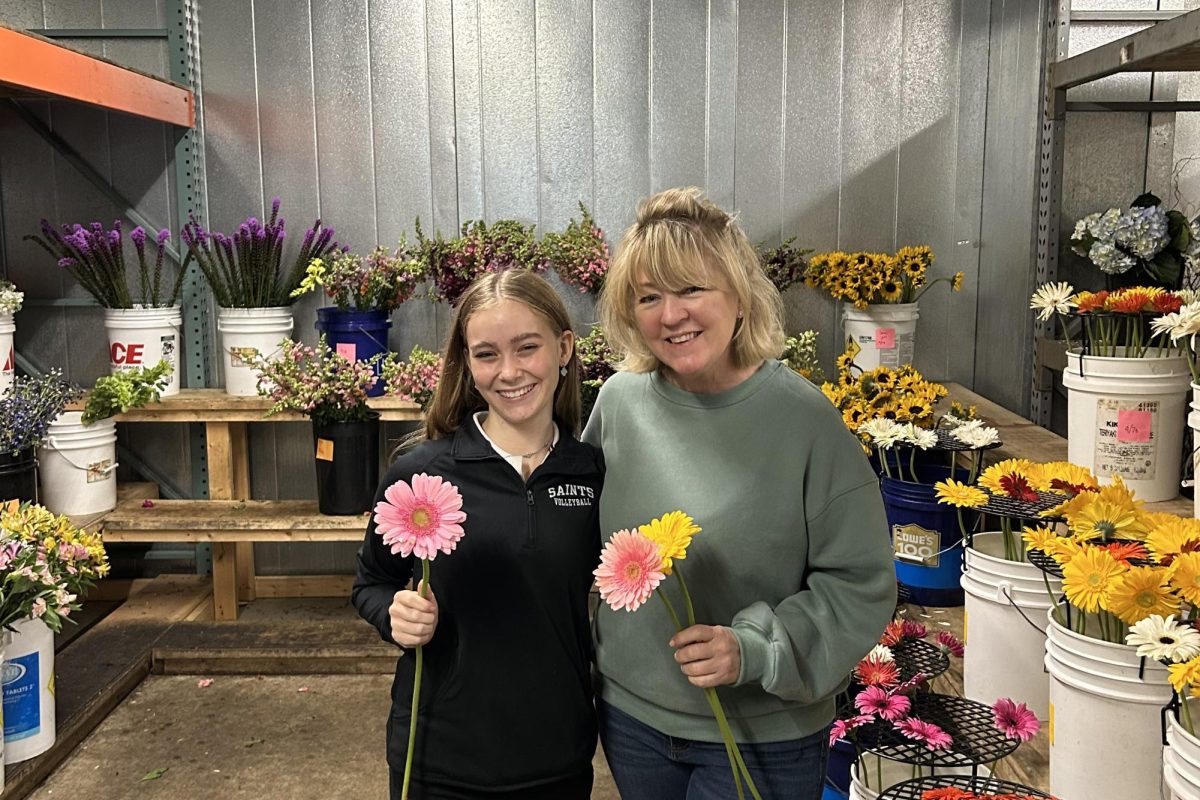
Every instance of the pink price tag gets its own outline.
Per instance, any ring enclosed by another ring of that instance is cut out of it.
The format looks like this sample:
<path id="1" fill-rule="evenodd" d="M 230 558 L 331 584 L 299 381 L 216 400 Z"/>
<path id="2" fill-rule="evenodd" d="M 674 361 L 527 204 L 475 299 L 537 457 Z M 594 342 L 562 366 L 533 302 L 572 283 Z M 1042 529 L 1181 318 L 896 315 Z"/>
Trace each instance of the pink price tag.
<path id="1" fill-rule="evenodd" d="M 353 343 L 338 343 L 336 347 L 336 351 L 338 355 L 343 357 L 350 361 L 356 361 L 356 345 Z"/>
<path id="2" fill-rule="evenodd" d="M 1122 442 L 1150 442 L 1152 419 L 1151 411 L 1133 410 L 1119 410 L 1118 416 L 1117 441 Z"/>
<path id="3" fill-rule="evenodd" d="M 896 336 L 894 328 L 878 328 L 875 332 L 876 349 L 883 350 L 895 349 L 896 345 Z"/>

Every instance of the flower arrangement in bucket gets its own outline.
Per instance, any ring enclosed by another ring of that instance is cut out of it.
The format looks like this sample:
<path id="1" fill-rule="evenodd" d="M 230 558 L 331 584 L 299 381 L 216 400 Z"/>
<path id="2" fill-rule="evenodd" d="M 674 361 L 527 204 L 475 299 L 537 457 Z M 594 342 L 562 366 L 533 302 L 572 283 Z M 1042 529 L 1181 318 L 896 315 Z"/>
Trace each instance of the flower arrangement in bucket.
<path id="1" fill-rule="evenodd" d="M 594 572 L 600 598 L 616 611 L 634 612 L 646 602 L 653 592 L 662 601 L 678 633 L 685 629 L 684 619 L 689 627 L 696 624 L 694 608 L 687 586 L 677 561 L 685 560 L 692 538 L 702 530 L 690 516 L 681 511 L 672 511 L 634 530 L 624 530 L 614 533 L 602 550 L 600 564 Z M 717 692 L 714 688 L 705 688 L 704 693 L 711 709 L 725 747 L 739 800 L 745 797 L 744 786 L 756 800 L 762 799 L 740 752 Z M 684 605 L 685 617 L 681 617 L 660 584 L 670 575 L 675 576 Z"/>
<path id="2" fill-rule="evenodd" d="M 378 414 L 368 406 L 368 392 L 376 384 L 375 364 L 382 356 L 378 355 L 367 361 L 350 360 L 332 350 L 323 335 L 315 348 L 287 338 L 282 342 L 278 358 L 252 357 L 251 367 L 259 372 L 258 391 L 274 401 L 266 416 L 285 411 L 295 411 L 310 417 L 313 427 L 319 508 L 322 514 L 350 515 L 369 511 L 378 481 Z"/>
<path id="3" fill-rule="evenodd" d="M 403 361 L 395 354 L 389 354 L 382 363 L 381 375 L 387 386 L 386 394 L 416 403 L 424 413 L 427 409 L 443 372 L 443 361 L 439 354 L 416 345 L 412 350 L 407 361 Z"/>
<path id="4" fill-rule="evenodd" d="M 41 506 L 26 502 L 10 501 L 0 506 L 0 572 L 3 588 L 0 598 L 0 627 L 10 627 L 13 623 L 29 617 L 39 618 L 56 634 L 73 611 L 80 609 L 79 597 L 98 579 L 108 573 L 108 562 L 100 535 L 84 531 L 73 525 L 67 517 L 54 514 Z"/>
<path id="5" fill-rule="evenodd" d="M 912 779 L 955 767 L 974 767 L 1009 755 L 1019 743 L 1032 739 L 1040 727 L 1035 715 L 1023 705 L 1005 697 L 989 706 L 959 697 L 931 693 L 929 673 L 913 668 L 906 649 L 924 643 L 930 632 L 924 625 L 908 620 L 894 620 L 885 630 L 878 644 L 853 670 L 847 701 L 830 731 L 830 746 L 846 739 L 853 747 L 857 782 L 881 792 L 889 780 L 884 771 L 885 761 L 909 763 Z M 936 635 L 936 648 L 943 658 L 964 656 L 964 645 L 952 634 L 944 630 Z M 868 768 L 864 754 L 869 751 L 875 754 L 875 770 Z M 990 720 L 990 728 L 980 724 L 984 718 Z"/>
<path id="6" fill-rule="evenodd" d="M 883 418 L 899 423 L 911 423 L 920 428 L 931 428 L 934 424 L 934 408 L 937 402 L 949 394 L 944 386 L 927 380 L 910 364 L 895 369 L 883 366 L 868 370 L 859 369 L 853 362 L 857 351 L 852 347 L 837 359 L 837 381 L 822 383 L 821 390 L 839 410 L 847 427 L 857 433 L 864 424 L 874 419 Z M 870 443 L 863 435 L 864 446 Z"/>
<path id="7" fill-rule="evenodd" d="M 602 327 L 594 324 L 588 334 L 577 339 L 576 350 L 580 365 L 581 381 L 581 418 L 586 421 L 589 417 L 602 384 L 616 372 L 617 357 L 605 338 Z"/>
<path id="8" fill-rule="evenodd" d="M 841 300 L 863 310 L 870 305 L 916 303 L 925 292 L 940 282 L 949 283 L 953 291 L 961 291 L 964 277 L 962 272 L 928 281 L 928 271 L 936 259 L 929 246 L 906 246 L 892 254 L 883 253 L 834 251 L 811 256 L 803 276 L 807 285 L 825 291 L 837 300 Z"/>
<path id="9" fill-rule="evenodd" d="M 1114 277 L 1129 274 L 1136 279 L 1149 279 L 1154 285 L 1167 289 L 1179 288 L 1184 266 L 1191 263 L 1200 252 L 1200 225 L 1197 220 L 1188 221 L 1180 211 L 1163 209 L 1161 200 L 1151 193 L 1144 193 L 1135 199 L 1127 209 L 1113 208 L 1090 214 L 1078 220 L 1069 241 L 1073 252 L 1084 258 L 1107 276 Z"/>
<path id="10" fill-rule="evenodd" d="M 604 278 L 609 268 L 610 252 L 604 232 L 596 223 L 586 206 L 580 201 L 581 220 L 572 218 L 563 232 L 548 232 L 540 243 L 542 257 L 564 282 L 575 287 L 582 293 L 598 294 L 603 285 Z"/>
<path id="11" fill-rule="evenodd" d="M 159 400 L 170 379 L 172 365 L 163 359 L 152 367 L 139 368 L 108 376 L 99 377 L 87 395 L 80 421 L 84 425 L 90 425 L 94 423 Z"/>
<path id="12" fill-rule="evenodd" d="M 23 304 L 24 296 L 23 292 L 17 290 L 15 284 L 5 280 L 0 280 L 0 316 L 7 315 L 11 316 L 20 310 Z"/>
<path id="13" fill-rule="evenodd" d="M 54 369 L 40 376 L 17 376 L 8 394 L 0 398 L 0 459 L 17 457 L 29 451 L 31 459 L 33 449 L 41 443 L 51 422 L 62 413 L 67 404 L 79 398 L 83 390 L 65 380 L 60 369 Z"/>
<path id="14" fill-rule="evenodd" d="M 308 264 L 299 286 L 290 293 L 289 298 L 294 299 L 314 291 L 320 286 L 339 311 L 382 311 L 390 314 L 412 297 L 417 287 L 424 278 L 421 262 L 403 237 L 393 252 L 379 246 L 365 257 L 345 250 L 334 250 L 329 256 L 313 258 Z"/>
<path id="15" fill-rule="evenodd" d="M 1165 313 L 1151 320 L 1151 329 L 1155 334 L 1169 338 L 1172 346 L 1180 349 L 1187 360 L 1193 386 L 1200 386 L 1200 365 L 1197 360 L 1197 337 L 1200 333 L 1200 293 L 1193 290 L 1181 290 L 1175 294 L 1184 302 L 1176 311 Z"/>
<path id="16" fill-rule="evenodd" d="M 193 215 L 182 230 L 182 237 L 188 249 L 184 266 L 195 260 L 213 291 L 217 304 L 223 308 L 268 308 L 289 306 L 294 300 L 293 292 L 301 286 L 307 266 L 316 258 L 325 258 L 347 249 L 334 240 L 335 230 L 322 224 L 319 218 L 305 233 L 296 256 L 285 266 L 283 252 L 286 236 L 285 219 L 279 216 L 281 198 L 273 197 L 270 216 L 265 223 L 252 215 L 240 224 L 232 236 L 206 229 Z"/>
<path id="17" fill-rule="evenodd" d="M 24 296 L 11 282 L 0 280 L 0 394 L 4 393 L 11 384 L 15 373 L 15 354 L 13 343 L 15 328 L 12 318 L 22 307 Z"/>
<path id="18" fill-rule="evenodd" d="M 439 554 L 450 555 L 464 535 L 463 524 L 466 520 L 461 493 L 454 484 L 440 477 L 421 473 L 413 476 L 410 482 L 398 481 L 384 490 L 384 499 L 374 507 L 376 530 L 393 554 L 406 558 L 415 557 L 421 561 L 421 576 L 417 591 L 426 598 L 430 581 L 430 564 Z M 410 717 L 410 723 L 401 798 L 407 800 L 413 766 L 424 655 L 423 646 L 418 645 Z"/>
<path id="19" fill-rule="evenodd" d="M 54 259 L 59 267 L 66 270 L 102 307 L 111 309 L 150 308 L 169 308 L 179 304 L 185 268 L 181 266 L 168 292 L 163 273 L 164 255 L 172 232 L 164 228 L 154 235 L 152 246 L 148 248 L 147 231 L 139 225 L 128 232 L 137 257 L 138 282 L 136 291 L 131 291 L 125 255 L 123 226 L 121 220 L 114 220 L 112 229 L 107 229 L 99 222 L 93 222 L 87 227 L 77 224 L 61 226 L 61 232 L 44 218 L 41 222 L 42 235 L 31 234 L 23 237 L 36 243 Z"/>
<path id="20" fill-rule="evenodd" d="M 476 277 L 488 272 L 500 272 L 510 269 L 518 269 L 545 272 L 547 265 L 534 233 L 534 227 L 509 219 L 498 220 L 489 225 L 480 219 L 464 222 L 458 238 L 446 240 L 436 230 L 433 239 L 425 237 L 418 218 L 415 224 L 419 256 L 422 262 L 424 274 L 432 281 L 432 298 L 456 305 L 460 296 Z"/>
<path id="21" fill-rule="evenodd" d="M 1081 352 L 1091 356 L 1139 358 L 1179 355 L 1169 330 L 1181 321 L 1179 313 L 1186 304 L 1197 302 L 1195 293 L 1189 290 L 1173 292 L 1150 286 L 1135 286 L 1112 291 L 1076 292 L 1070 284 L 1059 282 L 1043 284 L 1031 298 L 1030 308 L 1038 311 L 1038 319 L 1045 321 L 1056 315 L 1062 324 L 1063 335 L 1069 350 L 1072 345 L 1068 321 L 1077 320 L 1081 331 Z M 1196 312 L 1191 306 L 1185 318 Z"/>

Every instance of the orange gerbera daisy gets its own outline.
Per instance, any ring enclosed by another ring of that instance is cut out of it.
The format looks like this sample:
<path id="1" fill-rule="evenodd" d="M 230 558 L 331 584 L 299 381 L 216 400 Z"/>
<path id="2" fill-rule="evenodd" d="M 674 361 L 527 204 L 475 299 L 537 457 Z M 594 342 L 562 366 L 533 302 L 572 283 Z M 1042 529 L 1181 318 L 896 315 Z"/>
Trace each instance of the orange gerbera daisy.
<path id="1" fill-rule="evenodd" d="M 1153 308 L 1153 297 L 1151 293 L 1139 287 L 1127 289 L 1112 293 L 1107 299 L 1105 304 L 1106 310 L 1124 314 L 1133 314 Z"/>
<path id="2" fill-rule="evenodd" d="M 1109 294 L 1106 290 L 1094 293 L 1085 291 L 1078 294 L 1074 299 L 1079 313 L 1081 314 L 1103 309 Z"/>

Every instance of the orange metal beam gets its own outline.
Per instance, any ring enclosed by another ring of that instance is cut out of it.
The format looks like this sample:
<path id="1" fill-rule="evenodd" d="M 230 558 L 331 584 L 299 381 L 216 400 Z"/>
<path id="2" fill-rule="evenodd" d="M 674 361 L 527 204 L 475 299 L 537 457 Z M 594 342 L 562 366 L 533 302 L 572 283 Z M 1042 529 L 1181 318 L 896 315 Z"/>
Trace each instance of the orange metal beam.
<path id="1" fill-rule="evenodd" d="M 73 50 L 38 36 L 0 26 L 0 84 L 23 91 L 80 101 L 112 110 L 120 111 L 190 128 L 195 126 L 194 93 L 183 87 Z"/>

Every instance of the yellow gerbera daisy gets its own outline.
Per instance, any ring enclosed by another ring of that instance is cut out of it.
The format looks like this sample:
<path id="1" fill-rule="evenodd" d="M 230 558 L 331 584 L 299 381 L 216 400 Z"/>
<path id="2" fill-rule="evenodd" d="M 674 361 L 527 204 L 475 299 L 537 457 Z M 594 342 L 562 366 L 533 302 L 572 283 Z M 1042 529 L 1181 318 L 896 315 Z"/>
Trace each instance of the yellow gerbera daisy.
<path id="1" fill-rule="evenodd" d="M 978 479 L 978 483 L 981 487 L 990 491 L 994 494 L 1004 494 L 1004 490 L 1000 483 L 1001 478 L 1013 473 L 1024 476 L 1034 467 L 1033 462 L 1020 458 L 1012 458 L 1003 460 L 985 469 Z"/>
<path id="2" fill-rule="evenodd" d="M 1086 547 L 1073 556 L 1063 569 L 1063 588 L 1069 602 L 1085 612 L 1093 613 L 1103 608 L 1107 608 L 1110 595 L 1119 577 L 1129 569 L 1105 551 L 1092 547 Z"/>
<path id="3" fill-rule="evenodd" d="M 1188 519 L 1165 513 L 1150 513 L 1145 516 L 1151 528 L 1145 539 L 1146 545 L 1157 561 L 1162 561 L 1163 557 L 1182 553 L 1189 544 L 1194 549 L 1200 546 L 1200 519 Z"/>
<path id="4" fill-rule="evenodd" d="M 1046 553 L 1055 560 L 1060 567 L 1068 563 L 1079 553 L 1087 549 L 1084 545 L 1071 538 L 1060 536 L 1052 541 L 1048 541 Z"/>
<path id="5" fill-rule="evenodd" d="M 1194 605 L 1200 604 L 1200 553 L 1192 552 L 1190 553 L 1183 553 L 1175 557 L 1171 562 L 1169 583 L 1182 599 Z"/>
<path id="6" fill-rule="evenodd" d="M 986 504 L 989 496 L 977 487 L 955 480 L 938 481 L 935 485 L 936 495 L 939 502 L 961 508 L 977 508 Z"/>
<path id="7" fill-rule="evenodd" d="M 1184 688 L 1190 685 L 1195 686 L 1200 685 L 1200 656 L 1185 662 L 1169 665 L 1169 681 L 1176 692 L 1183 692 Z"/>
<path id="8" fill-rule="evenodd" d="M 1054 483 L 1058 482 L 1059 486 L 1075 486 L 1091 488 L 1098 488 L 1098 481 L 1087 468 L 1065 461 L 1058 461 L 1037 464 L 1036 479 L 1034 474 L 1029 475 L 1030 482 L 1040 491 L 1051 490 Z"/>
<path id="9" fill-rule="evenodd" d="M 677 559 L 682 560 L 686 558 L 686 552 L 693 536 L 702 529 L 694 523 L 693 518 L 681 511 L 674 511 L 639 527 L 640 532 L 658 545 L 662 560 L 662 570 L 665 575 L 670 575 L 673 570 L 673 561 Z"/>
<path id="10" fill-rule="evenodd" d="M 1074 535 L 1082 541 L 1100 540 L 1109 541 L 1119 538 L 1138 539 L 1144 537 L 1144 528 L 1138 524 L 1137 514 L 1133 508 L 1124 504 L 1106 501 L 1099 495 L 1095 495 L 1091 502 L 1086 504 L 1077 513 L 1067 515 L 1068 526 Z"/>
<path id="11" fill-rule="evenodd" d="M 1179 609 L 1179 599 L 1171 591 L 1167 584 L 1167 570 L 1155 567 L 1131 567 L 1114 585 L 1108 598 L 1108 609 L 1123 621 L 1131 625 L 1153 614 L 1157 614 L 1164 617 L 1177 613 Z"/>
<path id="12" fill-rule="evenodd" d="M 1044 526 L 1033 528 L 1027 528 L 1022 533 L 1022 538 L 1026 545 L 1027 550 L 1036 550 L 1049 555 L 1054 548 L 1059 537 L 1052 528 Z"/>

